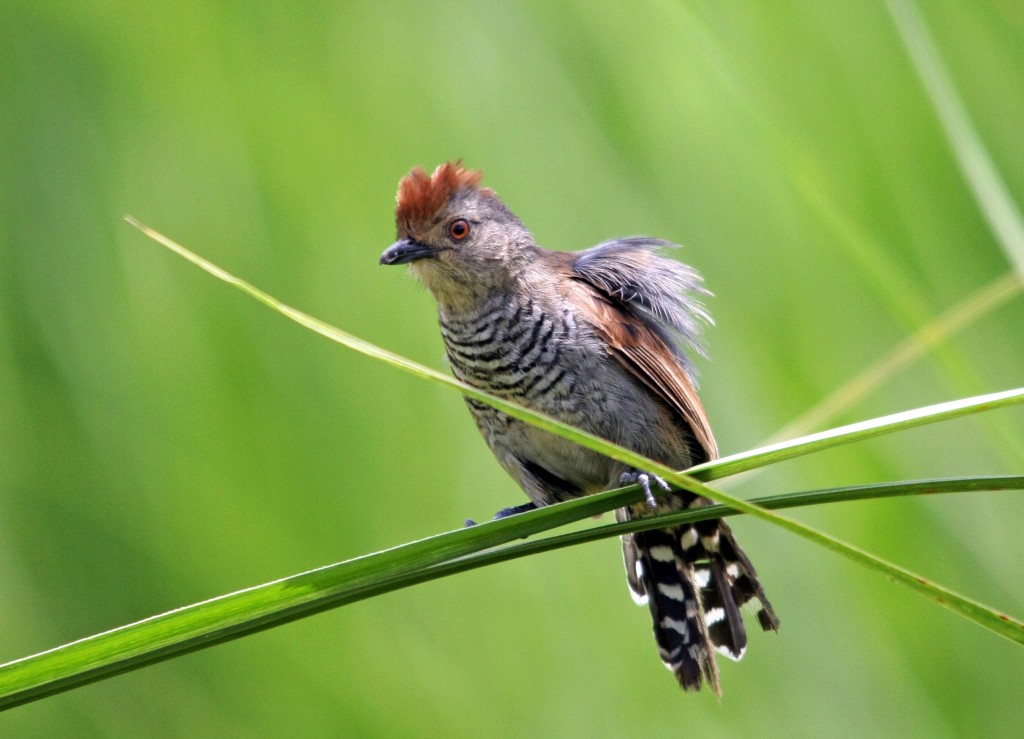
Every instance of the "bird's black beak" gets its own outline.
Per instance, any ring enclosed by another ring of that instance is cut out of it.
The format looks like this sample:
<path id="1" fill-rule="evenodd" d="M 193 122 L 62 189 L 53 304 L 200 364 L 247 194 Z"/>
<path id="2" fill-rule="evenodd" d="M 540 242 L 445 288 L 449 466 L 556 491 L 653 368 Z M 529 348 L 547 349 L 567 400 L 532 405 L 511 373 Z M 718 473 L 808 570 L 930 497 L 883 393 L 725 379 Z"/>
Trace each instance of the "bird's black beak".
<path id="1" fill-rule="evenodd" d="M 420 259 L 434 256 L 436 250 L 432 247 L 422 244 L 406 237 L 396 242 L 383 252 L 379 260 L 381 265 L 395 265 L 408 263 Z"/>

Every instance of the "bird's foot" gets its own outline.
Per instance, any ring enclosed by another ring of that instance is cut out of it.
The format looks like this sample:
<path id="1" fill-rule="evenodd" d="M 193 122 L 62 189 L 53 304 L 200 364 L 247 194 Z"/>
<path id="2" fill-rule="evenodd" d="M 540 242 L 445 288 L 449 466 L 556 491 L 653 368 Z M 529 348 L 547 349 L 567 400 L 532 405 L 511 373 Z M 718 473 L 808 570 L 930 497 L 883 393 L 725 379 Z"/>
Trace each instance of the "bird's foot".
<path id="1" fill-rule="evenodd" d="M 532 501 L 526 503 L 501 509 L 494 516 L 494 520 L 498 520 L 529 511 L 538 508 Z"/>
<path id="2" fill-rule="evenodd" d="M 655 497 L 651 490 L 650 484 L 652 480 L 665 491 L 671 491 L 672 488 L 659 476 L 649 473 L 637 470 L 632 470 L 623 473 L 620 477 L 620 484 L 624 485 L 640 484 L 645 494 L 645 500 L 652 511 L 656 511 L 657 505 Z"/>
<path id="3" fill-rule="evenodd" d="M 537 508 L 536 504 L 532 502 L 528 502 L 517 506 L 513 506 L 501 509 L 494 515 L 493 520 L 498 520 L 529 511 Z M 465 519 L 465 527 L 471 527 L 478 524 L 472 519 Z"/>

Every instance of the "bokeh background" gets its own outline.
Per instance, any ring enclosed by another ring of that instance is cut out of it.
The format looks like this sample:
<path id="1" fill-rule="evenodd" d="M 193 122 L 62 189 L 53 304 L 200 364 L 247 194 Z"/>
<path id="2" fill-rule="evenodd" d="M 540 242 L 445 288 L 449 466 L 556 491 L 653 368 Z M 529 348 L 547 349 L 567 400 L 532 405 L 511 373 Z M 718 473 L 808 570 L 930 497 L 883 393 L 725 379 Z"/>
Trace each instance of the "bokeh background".
<path id="1" fill-rule="evenodd" d="M 628 4 L 572 2 L 35 2 L 2 0 L 0 25 L 0 662 L 188 603 L 432 534 L 523 500 L 486 451 L 457 395 L 368 360 L 305 331 L 156 246 L 120 220 L 128 212 L 288 302 L 363 337 L 438 368 L 444 363 L 430 296 L 400 269 L 379 268 L 377 256 L 392 240 L 394 186 L 407 169 L 463 156 L 505 199 L 547 247 L 573 250 L 616 236 L 645 234 L 678 241 L 716 295 L 701 388 L 724 453 L 754 447 L 937 315 L 1011 269 L 966 180 L 885 3 L 659 1 Z M 613 540 L 489 568 L 377 598 L 16 709 L 0 717 L 5 736 L 725 736 L 1007 736 L 1020 730 L 1024 656 L 1017 647 L 854 565 L 760 522 L 735 523 L 784 623 L 779 635 L 755 634 L 744 662 L 722 664 L 725 697 L 681 695 L 655 655 L 647 613 L 630 602 Z M 1024 500 L 1013 492 L 851 504 L 794 515 L 1007 612 L 1024 615 Z M 982 141 L 1014 202 L 1024 202 L 1024 11 L 1014 0 L 935 0 L 919 10 Z M 831 485 L 930 476 L 1019 472 L 1024 462 L 1024 412 L 1009 410 L 860 444 L 775 468 L 736 487 L 745 496 Z M 1024 384 L 1024 302 L 1015 298 L 897 375 L 834 424 Z"/>

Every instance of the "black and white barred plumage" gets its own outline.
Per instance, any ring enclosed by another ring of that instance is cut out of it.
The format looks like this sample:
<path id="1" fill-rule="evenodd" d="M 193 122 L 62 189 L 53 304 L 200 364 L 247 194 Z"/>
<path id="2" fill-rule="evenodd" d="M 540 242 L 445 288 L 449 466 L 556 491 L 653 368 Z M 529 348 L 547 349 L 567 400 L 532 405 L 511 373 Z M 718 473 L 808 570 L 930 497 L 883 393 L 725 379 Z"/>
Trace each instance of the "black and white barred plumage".
<path id="1" fill-rule="evenodd" d="M 777 630 L 778 621 L 761 587 L 753 567 L 737 544 L 726 523 L 716 520 L 643 532 L 623 538 L 623 548 L 630 590 L 635 601 L 650 608 L 660 655 L 666 666 L 675 673 L 684 689 L 699 689 L 702 678 L 717 690 L 719 685 L 717 667 L 710 648 L 734 660 L 742 659 L 747 643 L 745 627 L 738 609 L 752 600 L 757 600 L 757 619 L 764 630 Z M 635 508 L 616 511 L 618 520 L 630 520 L 634 515 Z M 706 505 L 707 500 L 693 496 L 689 506 Z"/>

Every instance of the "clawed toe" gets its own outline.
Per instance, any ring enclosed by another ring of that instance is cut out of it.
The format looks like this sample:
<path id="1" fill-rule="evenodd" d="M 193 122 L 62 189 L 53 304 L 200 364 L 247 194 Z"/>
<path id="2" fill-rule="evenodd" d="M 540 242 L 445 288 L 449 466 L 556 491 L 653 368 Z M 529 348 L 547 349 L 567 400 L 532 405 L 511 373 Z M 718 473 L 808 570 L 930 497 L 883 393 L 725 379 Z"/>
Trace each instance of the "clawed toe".
<path id="1" fill-rule="evenodd" d="M 632 470 L 623 473 L 620 477 L 620 484 L 625 485 L 636 484 L 640 484 L 644 492 L 646 502 L 652 511 L 656 511 L 657 507 L 656 499 L 651 490 L 650 483 L 653 479 L 663 490 L 668 491 L 672 489 L 665 480 L 658 476 L 653 474 L 636 470 Z"/>

